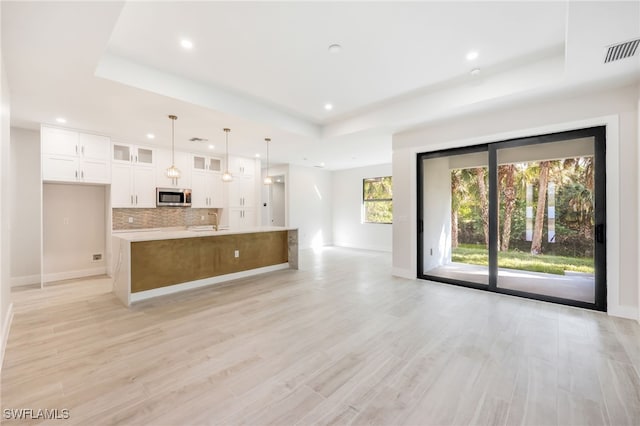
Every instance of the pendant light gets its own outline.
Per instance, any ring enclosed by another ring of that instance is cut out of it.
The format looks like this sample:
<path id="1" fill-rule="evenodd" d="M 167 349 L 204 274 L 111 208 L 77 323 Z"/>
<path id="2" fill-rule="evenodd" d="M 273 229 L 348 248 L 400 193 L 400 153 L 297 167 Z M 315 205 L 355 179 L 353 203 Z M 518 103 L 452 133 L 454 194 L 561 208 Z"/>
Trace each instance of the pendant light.
<path id="1" fill-rule="evenodd" d="M 225 133 L 226 152 L 225 167 L 225 171 L 222 176 L 222 180 L 225 182 L 231 182 L 233 179 L 233 177 L 229 171 L 229 163 L 228 142 L 228 135 L 231 129 L 227 128 L 222 129 Z"/>
<path id="2" fill-rule="evenodd" d="M 267 158 L 266 156 L 267 161 L 266 172 L 266 176 L 264 180 L 264 184 L 266 185 L 270 185 L 274 182 L 273 181 L 269 173 L 269 142 L 272 140 L 269 138 L 265 138 L 266 145 L 267 151 Z"/>
<path id="3" fill-rule="evenodd" d="M 180 171 L 175 165 L 174 156 L 175 158 L 174 135 L 174 130 L 175 120 L 177 120 L 177 116 L 173 115 L 169 115 L 168 118 L 172 120 L 172 164 L 166 171 L 166 176 L 171 179 L 176 179 L 180 178 Z"/>

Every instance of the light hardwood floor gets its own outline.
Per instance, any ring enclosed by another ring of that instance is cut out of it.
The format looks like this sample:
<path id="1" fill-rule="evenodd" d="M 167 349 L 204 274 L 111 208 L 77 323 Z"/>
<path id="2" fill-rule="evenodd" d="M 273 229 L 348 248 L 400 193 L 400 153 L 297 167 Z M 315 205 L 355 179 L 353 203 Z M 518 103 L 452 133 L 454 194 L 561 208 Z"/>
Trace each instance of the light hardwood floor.
<path id="1" fill-rule="evenodd" d="M 2 373 L 2 408 L 69 408 L 70 419 L 55 424 L 137 424 L 160 425 L 212 424 L 288 425 L 301 424 L 463 425 L 467 424 L 528 425 L 640 424 L 640 327 L 636 322 L 612 318 L 604 314 L 440 284 L 390 277 L 390 254 L 325 247 L 318 252 L 301 251 L 300 268 L 237 281 L 224 287 L 206 288 L 141 303 L 128 310 L 110 292 L 110 280 L 98 279 L 14 292 L 15 314 Z"/>

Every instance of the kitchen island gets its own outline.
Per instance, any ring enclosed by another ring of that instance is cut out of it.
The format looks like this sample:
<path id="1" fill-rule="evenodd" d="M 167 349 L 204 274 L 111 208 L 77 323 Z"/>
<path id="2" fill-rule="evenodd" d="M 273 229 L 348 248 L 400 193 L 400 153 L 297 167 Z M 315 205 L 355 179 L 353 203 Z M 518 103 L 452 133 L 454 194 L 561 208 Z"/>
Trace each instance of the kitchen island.
<path id="1" fill-rule="evenodd" d="M 298 250 L 297 237 L 297 229 L 281 227 L 260 227 L 241 231 L 223 230 L 190 230 L 182 229 L 123 232 L 112 234 L 112 264 L 114 293 L 127 307 L 135 302 L 158 296 L 201 287 L 281 269 L 297 269 Z"/>

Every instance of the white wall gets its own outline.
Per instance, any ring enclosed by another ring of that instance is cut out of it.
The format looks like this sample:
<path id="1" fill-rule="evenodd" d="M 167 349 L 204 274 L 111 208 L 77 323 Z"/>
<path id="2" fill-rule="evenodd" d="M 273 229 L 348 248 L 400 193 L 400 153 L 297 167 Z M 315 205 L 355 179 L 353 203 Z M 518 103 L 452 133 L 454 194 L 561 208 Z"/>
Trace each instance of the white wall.
<path id="1" fill-rule="evenodd" d="M 289 175 L 286 178 L 286 187 L 288 187 L 289 210 L 289 226 L 299 228 L 299 249 L 322 246 L 332 244 L 332 185 L 331 172 L 318 168 L 289 165 Z"/>
<path id="2" fill-rule="evenodd" d="M 1 368 L 12 316 L 12 307 L 10 299 L 10 223 L 9 208 L 10 204 L 9 193 L 10 172 L 9 167 L 10 145 L 10 102 L 8 82 L 2 57 L 2 52 L 0 51 L 0 167 L 0 326 L 0 370 Z"/>
<path id="3" fill-rule="evenodd" d="M 10 244 L 11 256 L 11 263 L 10 270 L 12 286 L 39 283 L 41 279 L 40 272 L 41 264 L 39 255 L 41 248 L 41 205 L 42 201 L 40 172 L 40 136 L 38 131 L 15 128 L 11 128 L 11 182 L 15 183 L 10 187 L 10 200 L 17 200 L 11 204 L 11 240 Z"/>
<path id="4" fill-rule="evenodd" d="M 393 270 L 395 275 L 416 277 L 416 153 L 514 138 L 598 125 L 607 123 L 607 164 L 608 254 L 608 309 L 611 314 L 638 319 L 639 292 L 638 261 L 639 248 L 637 243 L 639 210 L 638 201 L 638 85 L 622 87 L 572 95 L 560 94 L 553 98 L 455 118 L 394 135 L 393 140 L 394 199 L 395 217 L 393 228 Z"/>
<path id="5" fill-rule="evenodd" d="M 392 247 L 392 224 L 371 224 L 362 222 L 362 211 L 363 179 L 377 177 L 388 176 L 392 174 L 391 164 L 384 164 L 337 171 L 332 173 L 332 188 L 333 196 L 332 200 L 333 218 L 333 244 L 338 246 L 391 252 Z"/>
<path id="6" fill-rule="evenodd" d="M 423 209 L 424 215 L 423 268 L 425 272 L 451 261 L 451 190 L 449 157 L 428 159 L 424 161 Z"/>
<path id="7" fill-rule="evenodd" d="M 105 230 L 107 226 L 105 202 L 105 186 L 52 184 L 48 183 L 43 185 L 43 217 L 44 269 L 45 281 L 52 281 L 106 273 L 106 245 Z M 100 253 L 104 256 L 101 261 L 92 261 L 92 255 Z"/>

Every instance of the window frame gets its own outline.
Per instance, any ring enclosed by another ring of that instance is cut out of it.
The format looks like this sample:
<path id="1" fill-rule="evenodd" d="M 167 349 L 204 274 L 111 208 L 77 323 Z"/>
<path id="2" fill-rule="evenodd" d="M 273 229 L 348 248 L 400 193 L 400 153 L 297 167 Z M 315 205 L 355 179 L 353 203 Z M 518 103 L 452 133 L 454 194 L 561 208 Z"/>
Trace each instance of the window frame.
<path id="1" fill-rule="evenodd" d="M 361 210 L 362 224 L 378 224 L 389 225 L 393 224 L 393 210 L 392 213 L 392 217 L 391 222 L 387 222 L 367 221 L 366 212 L 366 203 L 371 202 L 391 202 L 391 206 L 393 207 L 393 195 L 391 198 L 367 199 L 365 195 L 365 185 L 366 181 L 380 180 L 388 178 L 393 182 L 393 175 L 385 175 L 387 176 L 366 177 L 362 179 L 362 199 Z"/>

